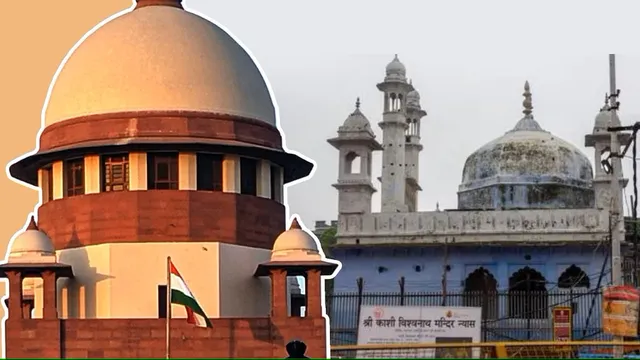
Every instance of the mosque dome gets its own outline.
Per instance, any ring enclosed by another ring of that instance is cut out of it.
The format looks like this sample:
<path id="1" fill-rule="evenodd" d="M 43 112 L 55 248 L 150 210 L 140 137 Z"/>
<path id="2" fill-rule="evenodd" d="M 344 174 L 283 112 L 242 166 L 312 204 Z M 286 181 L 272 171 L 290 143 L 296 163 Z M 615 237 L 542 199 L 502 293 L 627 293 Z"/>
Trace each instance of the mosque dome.
<path id="1" fill-rule="evenodd" d="M 389 81 L 389 79 L 405 80 L 406 72 L 406 68 L 403 63 L 399 59 L 397 53 L 394 58 L 386 67 L 386 77 Z"/>
<path id="2" fill-rule="evenodd" d="M 289 229 L 278 236 L 273 246 L 271 260 L 276 261 L 307 260 L 321 260 L 321 258 L 317 242 L 312 236 L 312 235 L 302 229 L 297 219 L 294 219 Z"/>
<path id="3" fill-rule="evenodd" d="M 107 22 L 89 35 L 71 52 L 62 67 L 52 88 L 45 114 L 45 126 L 69 119 L 98 114 L 144 111 L 181 111 L 202 112 L 237 116 L 261 121 L 276 126 L 275 110 L 269 90 L 260 71 L 248 53 L 224 30 L 204 18 L 182 9 L 179 1 L 138 0 L 137 8 Z"/>
<path id="4" fill-rule="evenodd" d="M 414 89 L 407 93 L 407 105 L 416 106 L 420 106 L 420 95 L 418 91 Z"/>
<path id="5" fill-rule="evenodd" d="M 531 94 L 528 81 L 525 85 L 524 116 L 511 131 L 485 145 L 470 155 L 465 162 L 459 193 L 459 208 L 469 209 L 490 208 L 551 208 L 564 206 L 570 208 L 588 207 L 593 200 L 591 185 L 593 174 L 591 162 L 578 148 L 543 129 L 532 115 Z"/>
<path id="6" fill-rule="evenodd" d="M 55 248 L 50 238 L 38 228 L 32 216 L 30 222 L 26 229 L 15 238 L 12 243 L 9 250 L 9 260 L 19 258 L 26 260 L 41 257 L 55 256 Z"/>
<path id="7" fill-rule="evenodd" d="M 366 117 L 360 110 L 360 99 L 358 98 L 356 102 L 356 107 L 353 113 L 350 114 L 344 122 L 342 127 L 345 130 L 355 131 L 368 130 L 370 129 L 370 122 Z"/>
<path id="8" fill-rule="evenodd" d="M 594 134 L 603 133 L 609 134 L 606 128 L 611 127 L 620 126 L 620 120 L 616 113 L 609 110 L 608 104 L 599 110 L 599 112 L 595 119 L 593 132 Z"/>

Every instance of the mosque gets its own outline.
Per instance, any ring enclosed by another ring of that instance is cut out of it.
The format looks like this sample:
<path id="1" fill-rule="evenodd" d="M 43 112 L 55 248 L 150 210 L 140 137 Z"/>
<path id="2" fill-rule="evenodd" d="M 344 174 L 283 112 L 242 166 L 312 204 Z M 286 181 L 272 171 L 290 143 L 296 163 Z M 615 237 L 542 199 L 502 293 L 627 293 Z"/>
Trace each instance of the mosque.
<path id="1" fill-rule="evenodd" d="M 314 164 L 285 150 L 269 88 L 251 56 L 223 29 L 183 8 L 180 0 L 138 0 L 131 10 L 109 21 L 88 36 L 68 57 L 52 87 L 37 150 L 13 162 L 8 169 L 13 179 L 39 188 L 41 197 L 36 216 L 11 240 L 5 264 L 0 265 L 0 276 L 9 280 L 5 329 L 6 358 L 165 358 L 168 340 L 172 357 L 242 358 L 285 358 L 285 343 L 297 338 L 308 345 L 307 357 L 326 357 L 327 351 L 322 276 L 332 274 L 340 264 L 324 258 L 315 238 L 294 219 L 287 230 L 284 184 L 309 176 Z M 187 323 L 184 309 L 174 305 L 172 321 L 167 322 L 167 260 L 169 255 L 212 323 L 213 328 L 199 328 Z M 302 297 L 297 290 L 296 276 L 304 278 L 306 291 Z M 170 323 L 172 337 L 166 340 L 165 324 Z"/>
<path id="2" fill-rule="evenodd" d="M 339 169 L 337 183 L 333 185 L 338 193 L 337 245 L 332 249 L 332 256 L 343 264 L 340 274 L 334 279 L 334 294 L 373 294 L 358 301 L 378 305 L 405 304 L 439 306 L 482 306 L 484 320 L 500 328 L 516 329 L 527 327 L 527 332 L 494 333 L 489 339 L 551 339 L 541 328 L 550 328 L 551 309 L 555 303 L 573 304 L 575 318 L 574 331 L 581 334 L 581 327 L 599 328 L 599 297 L 594 306 L 577 307 L 569 294 L 584 293 L 608 284 L 611 278 L 608 245 L 612 196 L 623 197 L 611 190 L 612 176 L 600 164 L 605 157 L 612 137 L 606 127 L 621 125 L 617 115 L 606 106 L 596 115 L 592 133 L 585 136 L 585 145 L 594 152 L 596 168 L 581 150 L 544 129 L 534 116 L 532 91 L 528 81 L 524 86 L 522 115 L 506 132 L 469 155 L 461 170 L 457 210 L 418 211 L 419 175 L 422 121 L 427 117 L 419 94 L 407 76 L 406 69 L 397 56 L 386 66 L 386 75 L 377 87 L 383 94 L 381 129 L 383 139 L 377 140 L 370 123 L 359 107 L 359 102 L 329 143 L 339 151 Z M 331 306 L 332 340 L 353 342 L 357 325 L 357 306 L 347 307 L 345 297 L 336 296 Z M 372 196 L 377 190 L 372 177 L 372 156 L 375 151 L 383 152 L 380 182 L 381 212 L 372 213 Z M 372 295 L 384 293 L 425 293 L 432 294 L 405 298 Z M 548 292 L 566 293 L 567 297 L 548 298 Z M 629 141 L 628 135 L 618 134 L 620 143 L 625 144 Z M 627 181 L 618 174 L 623 189 Z"/>

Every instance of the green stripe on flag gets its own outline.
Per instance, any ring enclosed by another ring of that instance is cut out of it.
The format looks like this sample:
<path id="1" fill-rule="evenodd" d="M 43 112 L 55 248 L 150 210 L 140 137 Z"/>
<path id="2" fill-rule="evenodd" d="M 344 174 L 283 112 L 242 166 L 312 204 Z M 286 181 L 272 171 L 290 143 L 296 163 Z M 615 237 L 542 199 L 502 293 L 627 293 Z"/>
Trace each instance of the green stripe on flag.
<path id="1" fill-rule="evenodd" d="M 186 295 L 182 292 L 176 289 L 172 289 L 171 294 L 171 303 L 185 306 L 190 308 L 195 313 L 203 317 L 208 327 L 212 327 L 210 321 L 205 313 L 196 300 Z"/>

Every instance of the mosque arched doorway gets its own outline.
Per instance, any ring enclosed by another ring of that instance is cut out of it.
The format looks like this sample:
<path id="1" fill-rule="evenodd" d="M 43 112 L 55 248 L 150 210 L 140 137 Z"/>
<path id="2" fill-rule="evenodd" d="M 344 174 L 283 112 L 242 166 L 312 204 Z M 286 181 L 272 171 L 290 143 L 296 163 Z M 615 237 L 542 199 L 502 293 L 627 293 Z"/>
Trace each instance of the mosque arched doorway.
<path id="1" fill-rule="evenodd" d="M 463 296 L 463 305 L 471 307 L 481 307 L 483 319 L 495 319 L 498 315 L 498 307 L 497 290 L 498 286 L 497 281 L 490 271 L 482 267 L 480 267 L 468 275 L 465 281 Z"/>
<path id="2" fill-rule="evenodd" d="M 587 274 L 579 267 L 575 265 L 571 265 L 561 274 L 558 280 L 558 287 L 562 289 L 573 289 L 580 288 L 589 289 L 590 285 L 590 280 Z"/>
<path id="3" fill-rule="evenodd" d="M 529 267 L 524 267 L 513 274 L 509 280 L 508 307 L 508 315 L 510 318 L 529 319 L 545 319 L 549 317 L 548 306 L 548 293 L 546 287 L 546 280 L 541 273 Z"/>
<path id="4" fill-rule="evenodd" d="M 573 264 L 563 271 L 558 279 L 558 287 L 561 292 L 565 293 L 564 300 L 570 304 L 574 316 L 579 311 L 578 306 L 579 301 L 578 300 L 582 294 L 587 294 L 590 287 L 590 278 L 581 268 Z"/>

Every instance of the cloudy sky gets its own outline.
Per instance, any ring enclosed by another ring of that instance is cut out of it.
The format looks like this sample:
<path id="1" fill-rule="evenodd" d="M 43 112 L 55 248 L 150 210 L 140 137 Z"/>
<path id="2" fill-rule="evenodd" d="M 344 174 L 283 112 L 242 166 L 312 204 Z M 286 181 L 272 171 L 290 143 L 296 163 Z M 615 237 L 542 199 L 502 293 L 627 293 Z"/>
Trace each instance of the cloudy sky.
<path id="1" fill-rule="evenodd" d="M 624 124 L 640 120 L 640 54 L 637 37 L 640 27 L 637 17 L 640 7 L 632 2 L 539 1 L 535 3 L 520 1 L 446 1 L 408 0 L 403 1 L 349 0 L 302 1 L 298 0 L 236 0 L 232 1 L 184 0 L 185 7 L 204 15 L 227 28 L 248 47 L 266 73 L 275 93 L 287 146 L 314 159 L 318 166 L 313 178 L 288 189 L 291 211 L 300 214 L 307 225 L 312 226 L 314 221 L 336 219 L 338 193 L 330 186 L 337 178 L 337 152 L 326 141 L 354 108 L 355 97 L 361 97 L 362 109 L 381 138 L 377 124 L 381 119 L 382 95 L 374 86 L 383 79 L 385 66 L 397 52 L 422 97 L 422 104 L 429 114 L 423 121 L 420 183 L 424 189 L 419 198 L 420 211 L 433 210 L 439 201 L 441 208 L 454 208 L 463 165 L 467 156 L 482 145 L 510 130 L 521 117 L 523 84 L 528 79 L 533 93 L 534 116 L 545 129 L 576 145 L 592 158 L 592 149 L 584 149 L 584 135 L 591 131 L 594 119 L 608 90 L 608 53 L 617 52 L 618 86 L 621 90 L 621 116 Z M 374 160 L 374 177 L 379 175 L 381 153 Z M 379 209 L 379 196 L 374 199 L 374 210 Z M 629 176 L 631 160 L 627 160 L 625 166 Z"/>

